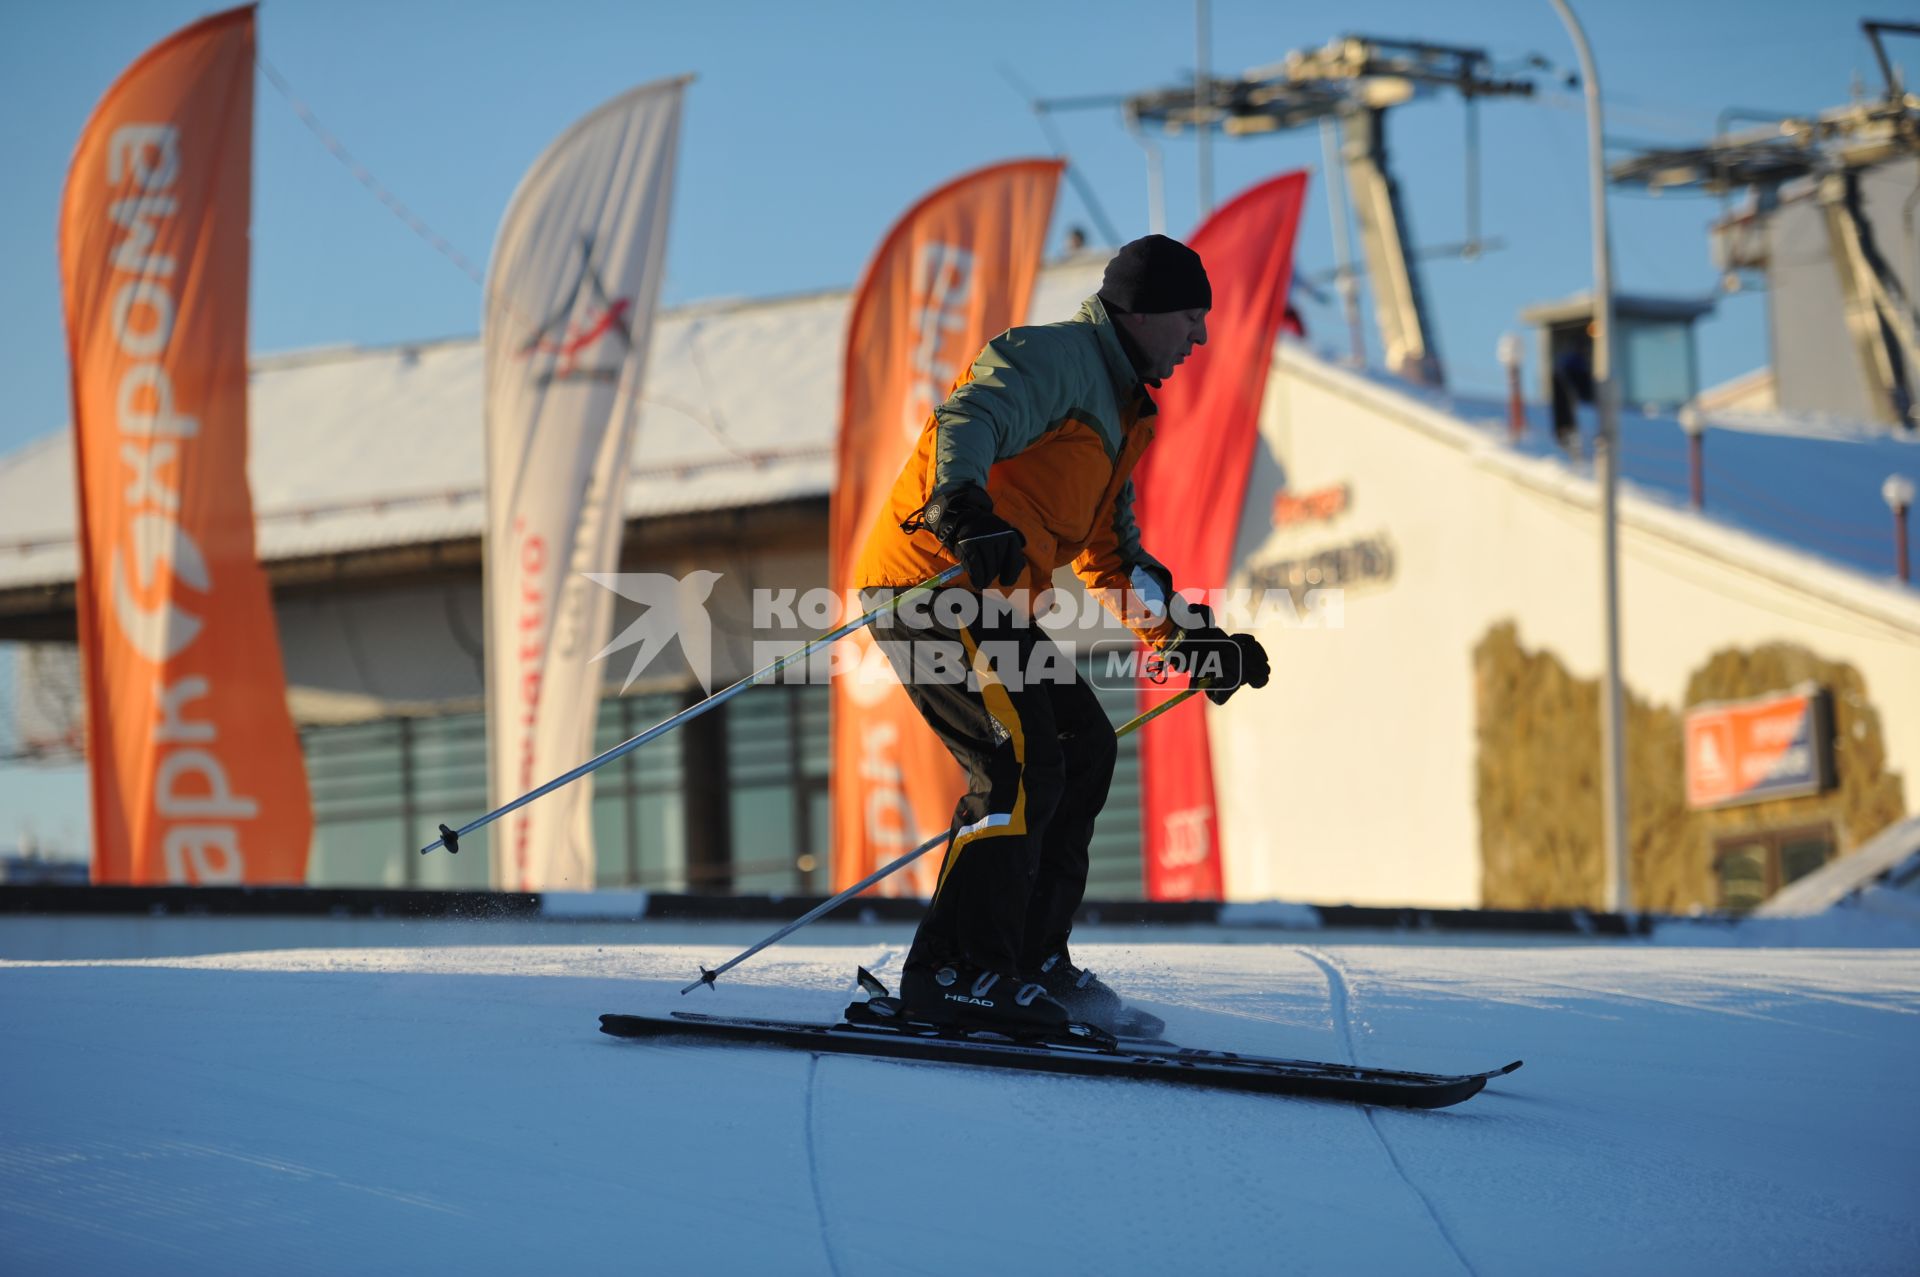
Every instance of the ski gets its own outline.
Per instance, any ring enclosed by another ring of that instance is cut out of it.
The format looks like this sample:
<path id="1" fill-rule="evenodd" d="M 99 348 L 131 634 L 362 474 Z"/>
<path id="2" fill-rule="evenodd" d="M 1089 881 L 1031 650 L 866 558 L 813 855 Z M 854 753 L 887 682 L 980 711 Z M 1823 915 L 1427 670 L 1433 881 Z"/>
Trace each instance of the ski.
<path id="1" fill-rule="evenodd" d="M 1103 1027 L 1085 1023 L 1070 1024 L 1068 1035 L 1074 1045 L 1097 1045 L 1144 1044 L 1164 1047 L 1174 1045 L 1160 1036 L 1165 1024 L 1157 1017 L 1125 1007 L 1113 1027 Z M 848 1005 L 843 1015 L 848 1026 L 892 1030 L 912 1029 L 953 1033 L 955 1028 L 913 1021 L 899 999 L 884 993 Z M 993 1040 L 1004 1040 L 996 1033 Z M 978 1037 L 980 1029 L 972 1032 Z"/>
<path id="2" fill-rule="evenodd" d="M 1120 1039 L 1088 1026 L 1075 1026 L 1072 1036 L 1027 1041 L 910 1021 L 829 1024 L 676 1012 L 668 1016 L 606 1014 L 599 1017 L 602 1032 L 618 1037 L 765 1045 L 821 1053 L 1142 1080 L 1397 1107 L 1438 1108 L 1460 1103 L 1481 1091 L 1488 1081 L 1522 1067 L 1519 1061 L 1480 1074 L 1438 1075 L 1188 1048 L 1155 1039 Z"/>

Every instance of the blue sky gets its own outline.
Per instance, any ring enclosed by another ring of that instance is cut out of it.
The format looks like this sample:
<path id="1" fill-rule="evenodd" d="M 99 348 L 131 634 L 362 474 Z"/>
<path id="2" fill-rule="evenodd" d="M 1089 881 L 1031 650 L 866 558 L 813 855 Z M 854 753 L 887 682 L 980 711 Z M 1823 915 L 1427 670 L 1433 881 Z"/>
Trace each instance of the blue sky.
<path id="1" fill-rule="evenodd" d="M 1121 92 L 1176 82 L 1194 63 L 1193 6 L 1185 3 L 734 3 L 485 3 L 268 0 L 261 10 L 261 50 L 351 151 L 436 229 L 482 264 L 504 205 L 525 168 L 560 129 L 611 94 L 657 76 L 694 71 L 665 286 L 668 303 L 849 285 L 890 221 L 927 188 L 978 164 L 1048 148 L 1003 66 L 1046 96 Z M 103 89 L 145 47 L 208 10 L 196 0 L 91 0 L 70 5 L 11 5 L 0 53 L 0 149 L 8 176 L 0 221 L 0 374 L 8 391 L 0 418 L 0 454 L 62 426 L 69 410 L 53 232 L 71 146 Z M 257 81 L 252 345 L 256 351 L 427 338 L 477 330 L 479 288 L 384 209 L 315 140 L 269 83 Z M 1809 111 L 1844 99 L 1853 72 L 1873 73 L 1856 14 L 1787 2 L 1587 0 L 1585 10 L 1619 137 L 1673 141 L 1707 133 L 1725 105 Z M 1463 389 L 1498 385 L 1493 345 L 1524 304 L 1582 289 L 1589 281 L 1583 127 L 1575 94 L 1560 89 L 1540 101 L 1484 104 L 1484 231 L 1509 245 L 1474 262 L 1430 261 L 1426 272 L 1449 372 Z M 1469 5 L 1352 0 L 1335 20 L 1320 6 L 1213 0 L 1213 65 L 1234 72 L 1350 30 L 1482 45 L 1502 59 L 1536 52 L 1569 67 L 1574 55 L 1547 0 L 1487 0 Z M 1703 229 L 1717 207 L 1707 200 L 1615 197 L 1617 267 L 1625 288 L 1698 295 L 1714 286 Z M 1390 137 L 1419 240 L 1455 242 L 1464 231 L 1463 107 L 1443 97 L 1395 113 Z M 1111 110 L 1059 117 L 1067 149 L 1124 237 L 1146 230 L 1145 165 Z M 1750 294 L 1727 298 L 1702 333 L 1702 370 L 1711 382 L 1764 362 L 1764 301 Z M 1288 167 L 1320 163 L 1315 132 L 1215 144 L 1217 199 Z M 1196 221 L 1193 143 L 1167 143 L 1169 230 L 1183 235 Z M 1317 185 L 1299 254 L 1302 271 L 1325 269 L 1333 258 L 1324 187 Z M 1091 223 L 1077 194 L 1065 188 L 1054 228 Z M 1316 340 L 1340 341 L 1338 316 L 1309 306 Z"/>

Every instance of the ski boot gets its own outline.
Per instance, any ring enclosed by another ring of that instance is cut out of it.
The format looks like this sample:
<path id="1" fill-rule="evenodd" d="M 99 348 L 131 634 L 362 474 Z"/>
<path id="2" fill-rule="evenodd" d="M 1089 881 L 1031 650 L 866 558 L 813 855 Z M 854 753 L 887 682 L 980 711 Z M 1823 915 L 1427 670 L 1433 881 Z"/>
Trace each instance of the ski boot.
<path id="1" fill-rule="evenodd" d="M 1064 949 L 1052 954 L 1042 961 L 1032 977 L 1045 988 L 1050 997 L 1064 1006 L 1073 1020 L 1093 1025 L 1117 1037 L 1158 1038 L 1166 1026 L 1159 1017 L 1127 1005 L 1122 998 L 1091 971 L 1076 967 Z"/>
<path id="2" fill-rule="evenodd" d="M 1002 1033 L 1014 1037 L 1058 1037 L 1068 1034 L 1072 1015 L 1039 984 L 956 960 L 932 965 L 906 967 L 901 976 L 898 1003 L 909 1020 Z"/>

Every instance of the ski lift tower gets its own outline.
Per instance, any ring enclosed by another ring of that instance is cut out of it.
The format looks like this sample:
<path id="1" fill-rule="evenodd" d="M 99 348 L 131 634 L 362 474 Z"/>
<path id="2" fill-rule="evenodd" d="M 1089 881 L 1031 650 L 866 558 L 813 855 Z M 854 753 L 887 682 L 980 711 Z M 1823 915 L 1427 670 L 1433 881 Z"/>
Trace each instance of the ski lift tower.
<path id="1" fill-rule="evenodd" d="M 1439 387 L 1445 378 L 1423 297 L 1406 211 L 1389 164 L 1385 125 L 1388 110 L 1450 88 L 1468 103 L 1468 240 L 1428 252 L 1474 257 L 1487 245 L 1479 238 L 1477 100 L 1483 97 L 1532 95 L 1531 80 L 1494 77 L 1486 51 L 1419 41 L 1348 35 L 1317 49 L 1292 51 L 1280 64 L 1249 70 L 1237 79 L 1213 78 L 1129 97 L 1122 103 L 1128 125 L 1138 135 L 1145 124 L 1172 134 L 1217 129 L 1235 138 L 1315 125 L 1336 128 L 1348 195 L 1357 217 L 1387 368 L 1410 381 Z M 1351 268 L 1342 260 L 1338 276 L 1351 323 L 1357 328 L 1357 300 Z M 1344 244 L 1344 214 L 1336 208 L 1336 242 Z"/>
<path id="2" fill-rule="evenodd" d="M 1714 228 L 1716 252 L 1724 270 L 1777 270 L 1790 266 L 1770 250 L 1769 224 L 1778 221 L 1791 205 L 1818 204 L 1849 342 L 1857 355 L 1874 415 L 1912 430 L 1920 427 L 1920 326 L 1916 326 L 1915 303 L 1920 294 L 1920 267 L 1915 264 L 1911 197 L 1898 218 L 1877 210 L 1867 187 L 1878 171 L 1899 160 L 1920 160 L 1920 97 L 1907 91 L 1882 46 L 1882 33 L 1920 35 L 1920 24 L 1862 22 L 1886 82 L 1883 93 L 1811 116 L 1778 116 L 1759 127 L 1723 133 L 1692 147 L 1642 149 L 1610 167 L 1610 181 L 1656 193 L 1691 189 L 1721 196 L 1747 191 L 1747 207 L 1722 218 Z M 1796 322 L 1789 309 L 1819 320 L 1816 308 L 1785 301 L 1776 286 L 1773 302 L 1776 335 L 1782 324 Z M 1780 390 L 1789 391 L 1784 367 L 1774 368 Z M 1818 398 L 1820 387 L 1791 389 Z"/>

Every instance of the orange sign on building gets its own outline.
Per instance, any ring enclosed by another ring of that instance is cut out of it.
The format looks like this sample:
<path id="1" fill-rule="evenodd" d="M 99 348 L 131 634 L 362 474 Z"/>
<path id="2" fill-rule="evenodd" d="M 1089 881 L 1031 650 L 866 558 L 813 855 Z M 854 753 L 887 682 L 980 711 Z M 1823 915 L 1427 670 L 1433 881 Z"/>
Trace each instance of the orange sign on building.
<path id="1" fill-rule="evenodd" d="M 1713 703 L 1688 709 L 1685 721 L 1686 786 L 1689 806 L 1698 809 L 1821 792 L 1832 784 L 1830 708 L 1826 692 L 1809 683 L 1784 694 L 1738 702 Z"/>

